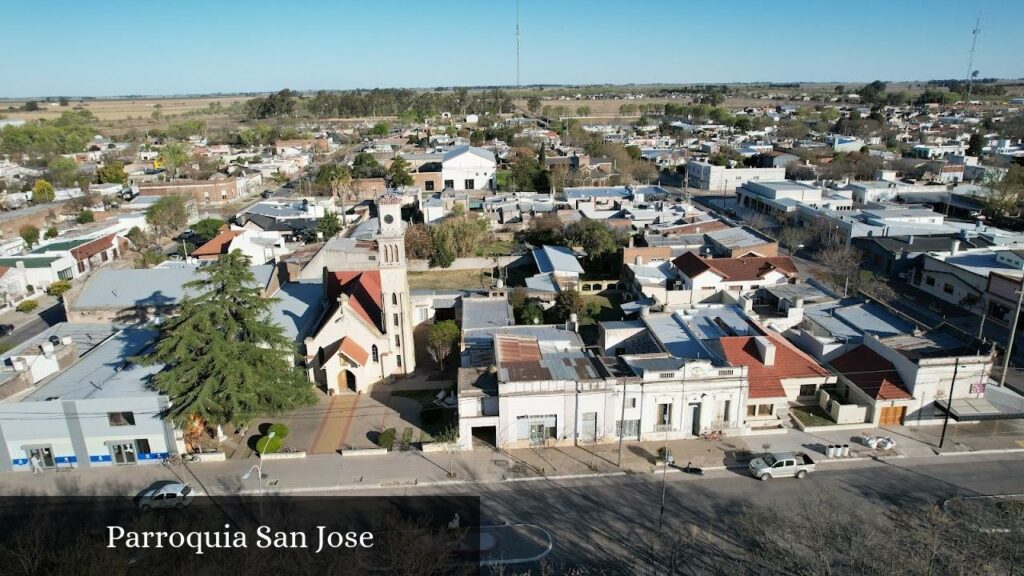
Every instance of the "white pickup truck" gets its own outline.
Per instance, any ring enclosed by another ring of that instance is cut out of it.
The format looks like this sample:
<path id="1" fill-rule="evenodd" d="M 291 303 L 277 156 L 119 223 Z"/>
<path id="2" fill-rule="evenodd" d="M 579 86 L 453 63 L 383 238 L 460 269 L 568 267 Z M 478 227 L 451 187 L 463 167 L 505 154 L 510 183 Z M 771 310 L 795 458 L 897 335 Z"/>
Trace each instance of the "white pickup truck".
<path id="1" fill-rule="evenodd" d="M 779 452 L 777 453 L 770 453 L 750 461 L 748 468 L 753 476 L 763 481 L 779 477 L 794 477 L 801 479 L 814 470 L 815 465 L 809 456 L 803 453 Z"/>

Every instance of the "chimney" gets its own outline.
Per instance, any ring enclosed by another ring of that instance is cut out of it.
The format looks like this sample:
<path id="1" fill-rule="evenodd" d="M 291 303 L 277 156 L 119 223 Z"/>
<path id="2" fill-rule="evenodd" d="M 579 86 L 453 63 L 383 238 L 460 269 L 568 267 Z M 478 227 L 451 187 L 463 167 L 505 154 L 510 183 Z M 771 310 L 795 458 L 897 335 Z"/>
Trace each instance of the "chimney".
<path id="1" fill-rule="evenodd" d="M 952 256 L 956 256 L 958 253 L 960 245 L 960 240 L 955 239 L 951 241 L 950 254 Z"/>
<path id="2" fill-rule="evenodd" d="M 567 322 L 566 323 L 566 329 L 574 332 L 578 332 L 579 324 L 578 319 L 578 315 L 574 313 L 571 313 Z"/>
<path id="3" fill-rule="evenodd" d="M 776 352 L 774 343 L 767 336 L 759 336 L 754 338 L 762 363 L 766 366 L 774 366 Z"/>

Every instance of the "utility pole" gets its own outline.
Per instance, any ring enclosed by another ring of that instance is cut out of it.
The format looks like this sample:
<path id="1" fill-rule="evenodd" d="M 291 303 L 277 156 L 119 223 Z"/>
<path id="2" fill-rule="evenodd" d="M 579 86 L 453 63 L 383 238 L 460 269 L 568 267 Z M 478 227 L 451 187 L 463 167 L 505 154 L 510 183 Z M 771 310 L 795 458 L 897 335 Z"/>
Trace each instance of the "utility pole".
<path id="1" fill-rule="evenodd" d="M 943 447 L 951 411 L 952 411 L 952 405 L 954 390 L 954 386 L 956 381 L 959 365 L 960 358 L 958 356 L 955 360 L 954 372 L 950 387 L 949 395 L 947 398 L 947 407 L 942 430 L 940 438 L 939 449 Z"/>
<path id="2" fill-rule="evenodd" d="M 516 24 L 515 33 L 516 55 L 516 84 L 517 90 L 521 87 L 520 80 L 520 36 L 519 13 L 519 1 L 517 0 L 516 5 Z"/>
<path id="3" fill-rule="evenodd" d="M 1003 387 L 1005 382 L 1014 343 L 1019 317 L 1021 312 L 1022 304 L 1024 304 L 1024 271 L 1022 271 L 1021 284 L 1018 288 L 1018 300 L 1015 312 L 1012 321 L 1007 346 L 1004 353 L 1004 357 L 1003 369 L 1000 377 L 999 386 Z"/>
<path id="4" fill-rule="evenodd" d="M 617 467 L 622 468 L 623 442 L 625 430 L 625 422 L 624 418 L 627 394 L 626 395 L 627 387 L 626 389 L 627 384 L 624 378 L 623 385 L 621 403 L 621 412 L 619 424 L 619 437 L 618 456 Z"/>
<path id="5" fill-rule="evenodd" d="M 980 24 L 981 11 L 979 11 L 974 29 L 972 31 L 972 41 L 969 56 L 969 60 L 967 72 L 967 82 L 966 105 L 969 106 L 970 97 L 971 95 L 974 76 L 973 63 L 977 39 L 981 31 Z"/>

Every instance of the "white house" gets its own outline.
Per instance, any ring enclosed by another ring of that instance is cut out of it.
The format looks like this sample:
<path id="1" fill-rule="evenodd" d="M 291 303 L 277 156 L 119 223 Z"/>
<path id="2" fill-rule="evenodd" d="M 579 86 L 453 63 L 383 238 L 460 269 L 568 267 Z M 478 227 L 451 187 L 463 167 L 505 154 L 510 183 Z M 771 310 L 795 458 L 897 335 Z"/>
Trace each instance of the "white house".
<path id="1" fill-rule="evenodd" d="M 688 252 L 672 261 L 677 270 L 684 289 L 693 291 L 698 294 L 705 293 L 709 294 L 723 290 L 733 292 L 737 295 L 765 286 L 787 283 L 797 276 L 797 270 L 790 257 L 758 257 L 718 258 L 702 257 L 692 252 Z"/>
<path id="2" fill-rule="evenodd" d="M 471 146 L 459 146 L 444 154 L 442 161 L 442 178 L 444 187 L 455 190 L 495 189 L 496 160 L 493 153 L 485 149 Z"/>

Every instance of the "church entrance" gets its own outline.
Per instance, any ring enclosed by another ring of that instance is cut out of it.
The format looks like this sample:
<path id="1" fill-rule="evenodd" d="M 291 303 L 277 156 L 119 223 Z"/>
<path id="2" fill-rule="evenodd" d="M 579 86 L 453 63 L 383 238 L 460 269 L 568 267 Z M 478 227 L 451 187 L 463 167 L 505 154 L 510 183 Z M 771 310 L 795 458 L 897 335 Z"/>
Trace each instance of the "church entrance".
<path id="1" fill-rule="evenodd" d="M 343 380 L 338 384 L 343 384 L 348 391 L 353 392 L 357 392 L 357 382 L 355 374 L 349 370 L 344 370 L 340 376 L 339 380 Z"/>

